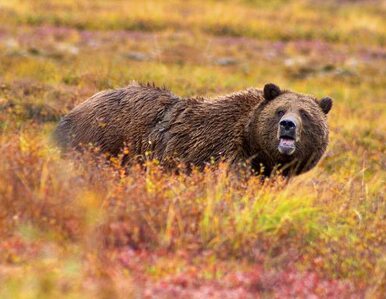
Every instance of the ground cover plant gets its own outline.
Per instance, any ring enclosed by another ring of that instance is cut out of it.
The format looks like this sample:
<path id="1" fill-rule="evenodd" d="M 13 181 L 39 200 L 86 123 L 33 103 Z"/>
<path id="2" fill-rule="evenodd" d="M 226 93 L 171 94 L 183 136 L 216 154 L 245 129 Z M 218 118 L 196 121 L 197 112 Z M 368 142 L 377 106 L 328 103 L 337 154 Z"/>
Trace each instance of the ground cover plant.
<path id="1" fill-rule="evenodd" d="M 386 147 L 386 93 L 385 4 L 381 1 L 175 1 L 44 1 L 0 0 L 0 298 L 257 298 L 381 298 L 385 295 L 386 244 L 385 159 Z M 156 161 L 147 161 L 146 171 L 136 166 L 128 170 L 120 169 L 119 157 L 108 162 L 102 158 L 96 161 L 92 154 L 63 156 L 51 141 L 51 134 L 60 117 L 76 105 L 99 90 L 124 86 L 134 79 L 166 86 L 181 96 L 220 94 L 270 82 L 319 97 L 329 95 L 334 98 L 334 107 L 329 116 L 330 144 L 324 158 L 315 169 L 288 182 L 276 177 L 263 181 L 258 177 L 235 177 L 228 173 L 226 164 L 187 176 L 161 173 Z"/>

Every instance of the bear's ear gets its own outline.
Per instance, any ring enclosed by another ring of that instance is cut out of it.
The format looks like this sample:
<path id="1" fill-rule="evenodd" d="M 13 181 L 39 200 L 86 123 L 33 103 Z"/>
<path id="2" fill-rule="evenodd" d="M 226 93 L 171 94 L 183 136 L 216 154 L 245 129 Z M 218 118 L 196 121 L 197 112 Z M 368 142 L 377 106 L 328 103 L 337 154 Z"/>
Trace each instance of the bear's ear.
<path id="1" fill-rule="evenodd" d="M 333 102 L 331 98 L 329 97 L 325 97 L 323 98 L 319 101 L 319 105 L 324 113 L 327 114 L 328 114 L 332 107 L 332 102 Z"/>
<path id="2" fill-rule="evenodd" d="M 272 100 L 281 94 L 281 92 L 280 88 L 276 85 L 272 83 L 265 84 L 263 92 L 265 100 L 270 101 Z"/>

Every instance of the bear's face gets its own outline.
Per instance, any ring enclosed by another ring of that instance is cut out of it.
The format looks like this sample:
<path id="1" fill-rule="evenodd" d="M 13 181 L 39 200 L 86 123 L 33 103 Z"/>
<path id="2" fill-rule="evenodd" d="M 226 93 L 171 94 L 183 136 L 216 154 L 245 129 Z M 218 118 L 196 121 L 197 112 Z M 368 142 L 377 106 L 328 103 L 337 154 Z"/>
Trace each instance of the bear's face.
<path id="1" fill-rule="evenodd" d="M 332 106 L 332 101 L 329 97 L 318 100 L 312 96 L 286 91 L 282 92 L 275 84 L 267 84 L 264 89 L 264 95 L 265 101 L 259 114 L 256 118 L 256 135 L 258 139 L 259 147 L 265 152 L 271 163 L 276 165 L 280 164 L 283 168 L 288 167 L 287 171 L 295 172 L 297 174 L 304 172 L 312 168 L 319 161 L 326 149 L 328 142 L 327 114 L 330 110 Z"/>

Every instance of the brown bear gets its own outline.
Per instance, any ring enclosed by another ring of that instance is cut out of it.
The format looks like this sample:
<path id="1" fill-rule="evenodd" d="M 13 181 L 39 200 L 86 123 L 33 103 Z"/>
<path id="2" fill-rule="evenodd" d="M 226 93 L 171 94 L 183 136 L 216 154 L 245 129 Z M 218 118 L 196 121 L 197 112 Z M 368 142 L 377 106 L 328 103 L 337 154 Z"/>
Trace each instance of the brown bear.
<path id="1" fill-rule="evenodd" d="M 176 162 L 190 167 L 195 166 L 202 168 L 209 163 L 225 160 L 233 166 L 249 165 L 255 172 L 270 176 L 273 170 L 280 170 L 284 176 L 303 173 L 315 166 L 325 152 L 328 142 L 328 129 L 325 117 L 332 107 L 332 99 L 328 97 L 318 100 L 313 96 L 282 90 L 274 84 L 266 84 L 263 90 L 252 88 L 211 99 L 203 98 L 180 98 L 164 88 L 159 88 L 149 84 L 143 85 L 134 82 L 125 88 L 103 91 L 96 94 L 76 107 L 61 120 L 55 132 L 56 141 L 63 147 L 77 147 L 90 144 L 112 155 L 118 155 L 125 146 L 129 153 L 127 157 L 132 160 L 138 157 L 156 159 L 167 168 L 174 167 Z"/>

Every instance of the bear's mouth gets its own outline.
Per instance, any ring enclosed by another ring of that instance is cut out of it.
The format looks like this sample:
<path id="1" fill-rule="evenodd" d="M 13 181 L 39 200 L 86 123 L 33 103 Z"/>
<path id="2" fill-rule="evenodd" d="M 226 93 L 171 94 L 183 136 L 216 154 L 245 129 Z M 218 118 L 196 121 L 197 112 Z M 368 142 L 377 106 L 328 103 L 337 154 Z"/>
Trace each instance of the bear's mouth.
<path id="1" fill-rule="evenodd" d="M 295 140 L 292 136 L 284 135 L 282 136 L 280 136 L 279 141 L 278 149 L 281 154 L 287 155 L 291 155 L 295 152 L 296 148 L 296 145 Z"/>

